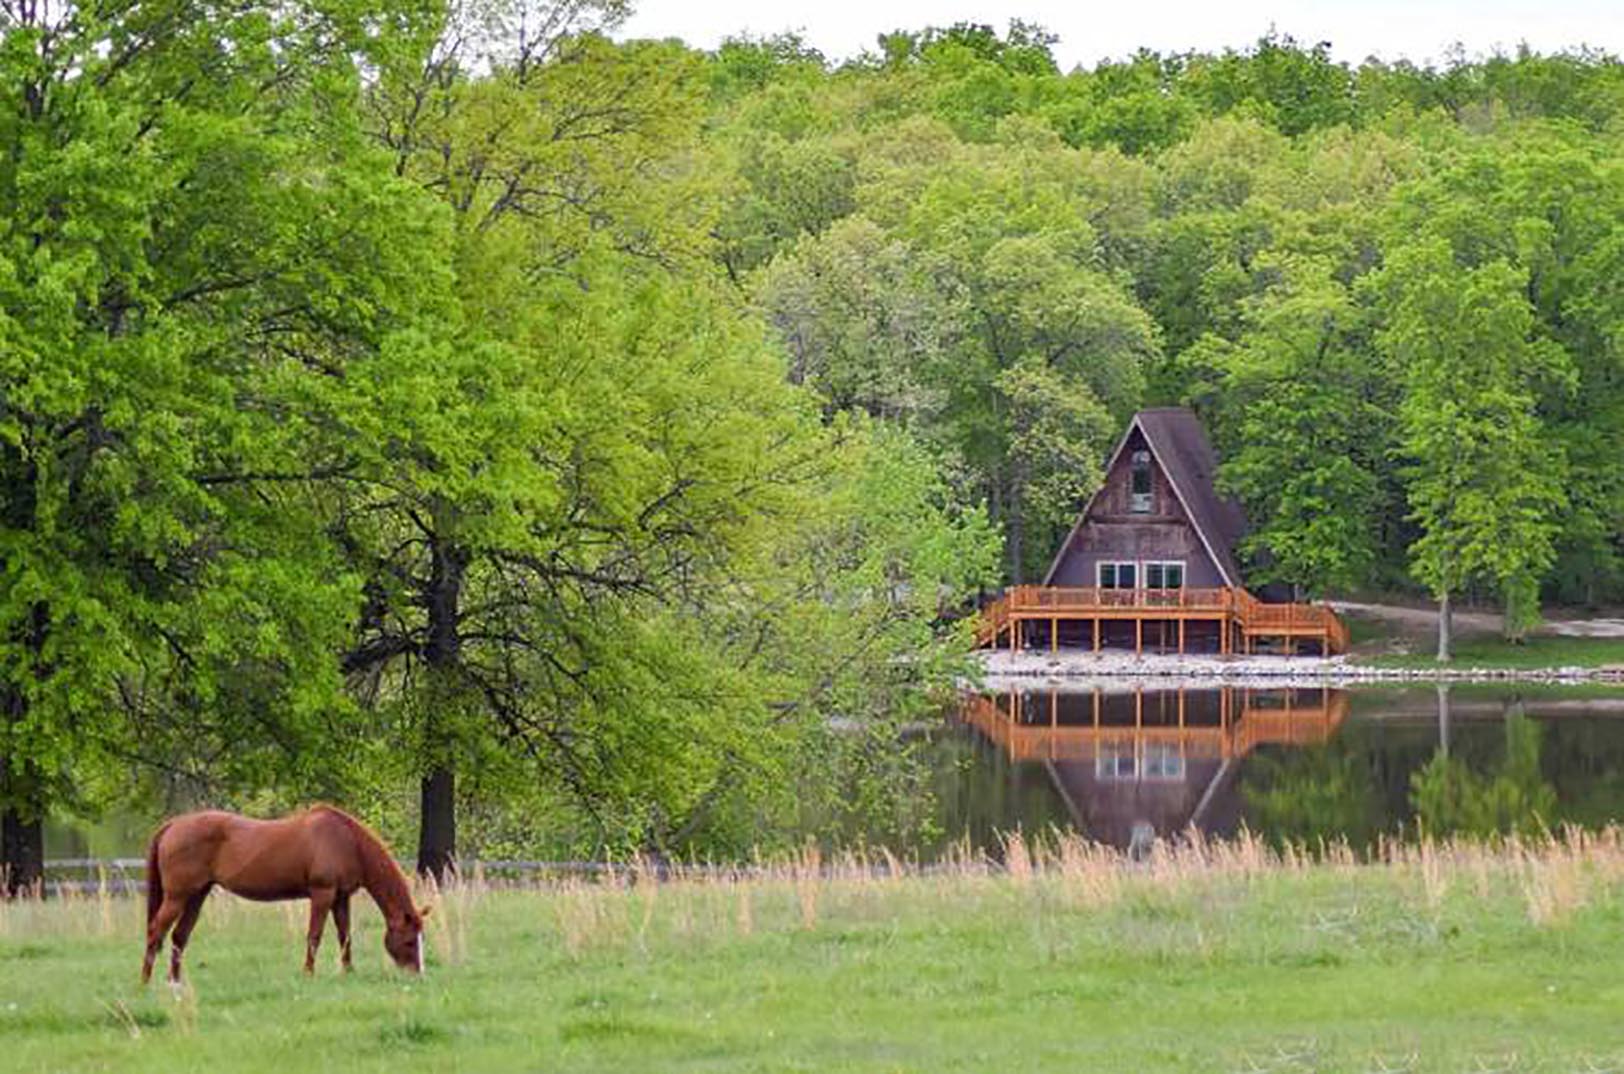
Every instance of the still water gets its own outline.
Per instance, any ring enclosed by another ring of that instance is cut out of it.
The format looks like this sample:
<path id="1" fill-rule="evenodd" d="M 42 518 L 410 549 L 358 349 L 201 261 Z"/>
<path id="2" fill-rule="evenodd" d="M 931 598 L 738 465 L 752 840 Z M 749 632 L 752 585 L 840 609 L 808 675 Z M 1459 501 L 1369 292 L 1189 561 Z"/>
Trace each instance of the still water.
<path id="1" fill-rule="evenodd" d="M 1385 834 L 1527 832 L 1571 822 L 1591 826 L 1624 819 L 1624 691 L 1523 685 L 1272 689 L 1034 686 L 967 698 L 953 733 L 935 743 L 943 836 L 994 847 L 1000 831 L 1058 826 L 1119 847 L 1193 827 L 1217 837 L 1245 828 L 1265 836 L 1303 841 L 1343 838 L 1360 847 Z"/>
<path id="2" fill-rule="evenodd" d="M 1120 681 L 1053 687 L 1035 682 L 1029 688 L 968 698 L 948 732 L 931 736 L 937 831 L 908 849 L 928 859 L 959 840 L 996 853 L 1002 832 L 1066 829 L 1118 846 L 1195 827 L 1218 837 L 1245 828 L 1268 837 L 1306 841 L 1342 838 L 1362 847 L 1387 834 L 1530 831 L 1571 822 L 1591 827 L 1624 819 L 1624 689 L 1520 685 L 1335 689 L 1131 688 Z M 139 856 L 153 818 L 118 816 L 93 826 L 63 822 L 47 825 L 48 858 Z"/>

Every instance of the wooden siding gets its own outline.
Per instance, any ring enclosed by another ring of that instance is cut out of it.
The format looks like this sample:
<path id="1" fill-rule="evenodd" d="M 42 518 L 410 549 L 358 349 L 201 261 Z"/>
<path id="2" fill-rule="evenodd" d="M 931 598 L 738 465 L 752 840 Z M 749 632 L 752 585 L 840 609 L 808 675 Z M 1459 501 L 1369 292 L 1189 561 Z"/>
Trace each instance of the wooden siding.
<path id="1" fill-rule="evenodd" d="M 1105 478 L 1103 485 L 1089 505 L 1086 516 L 1072 532 L 1048 582 L 1055 586 L 1097 586 L 1097 565 L 1102 562 L 1127 561 L 1141 562 L 1181 561 L 1185 564 L 1184 583 L 1187 587 L 1208 588 L 1226 584 L 1154 454 L 1151 459 L 1151 512 L 1138 514 L 1131 510 L 1131 479 L 1133 453 L 1151 450 L 1142 433 L 1135 427 Z"/>

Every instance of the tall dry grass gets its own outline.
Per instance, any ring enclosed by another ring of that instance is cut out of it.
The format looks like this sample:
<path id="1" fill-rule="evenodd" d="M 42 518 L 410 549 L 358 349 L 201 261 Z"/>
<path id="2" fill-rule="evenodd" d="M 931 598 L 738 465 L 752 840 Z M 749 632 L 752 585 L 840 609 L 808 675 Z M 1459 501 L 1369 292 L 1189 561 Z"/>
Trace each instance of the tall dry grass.
<path id="1" fill-rule="evenodd" d="M 1534 838 L 1386 840 L 1365 854 L 1340 841 L 1313 845 L 1278 845 L 1246 831 L 1231 839 L 1210 839 L 1194 832 L 1159 843 L 1140 861 L 1116 849 L 1064 833 L 1003 835 L 996 860 L 960 845 L 932 864 L 903 860 L 886 851 L 858 851 L 826 856 L 813 847 L 779 860 L 732 868 L 632 865 L 599 876 L 542 885 L 564 949 L 575 957 L 603 948 L 633 947 L 646 951 L 662 933 L 690 942 L 748 936 L 765 931 L 816 930 L 829 920 L 886 916 L 896 900 L 954 905 L 981 899 L 990 910 L 1041 913 L 1050 905 L 1072 910 L 1112 906 L 1130 898 L 1166 901 L 1200 897 L 1225 888 L 1244 890 L 1285 877 L 1315 875 L 1354 885 L 1377 882 L 1406 896 L 1420 915 L 1435 922 L 1452 900 L 1515 898 L 1531 924 L 1541 928 L 1558 925 L 1624 878 L 1624 831 L 1613 826 L 1598 832 L 1569 828 Z"/>
<path id="2" fill-rule="evenodd" d="M 1355 889 L 1379 884 L 1409 900 L 1418 915 L 1435 923 L 1447 907 L 1470 899 L 1513 898 L 1535 928 L 1555 928 L 1624 880 L 1624 831 L 1615 826 L 1593 831 L 1567 827 L 1555 832 L 1490 840 L 1424 838 L 1412 843 L 1386 839 L 1362 854 L 1343 842 L 1278 846 L 1248 831 L 1227 839 L 1211 839 L 1195 832 L 1158 842 L 1141 859 L 1068 833 L 1005 834 L 996 859 L 959 844 L 931 864 L 902 859 L 882 848 L 827 855 L 814 845 L 786 857 L 727 867 L 631 861 L 588 876 L 527 883 L 494 881 L 480 869 L 419 890 L 419 899 L 434 906 L 426 924 L 432 962 L 455 965 L 475 957 L 473 940 L 484 903 L 496 892 L 519 889 L 535 892 L 538 923 L 571 959 L 609 948 L 647 953 L 665 941 L 690 945 L 776 932 L 817 931 L 829 922 L 884 919 L 925 906 L 960 907 L 975 901 L 991 912 L 1041 919 L 1045 915 L 1113 906 L 1131 899 L 1166 904 L 1179 899 L 1244 896 L 1249 889 L 1294 876 L 1326 877 Z M 142 928 L 142 901 L 114 894 L 105 882 L 87 893 L 48 900 L 0 901 L 0 938 L 40 936 L 138 936 Z M 267 909 L 217 896 L 205 912 L 204 929 L 224 930 Z M 303 902 L 275 908 L 290 944 L 301 949 L 308 914 Z"/>

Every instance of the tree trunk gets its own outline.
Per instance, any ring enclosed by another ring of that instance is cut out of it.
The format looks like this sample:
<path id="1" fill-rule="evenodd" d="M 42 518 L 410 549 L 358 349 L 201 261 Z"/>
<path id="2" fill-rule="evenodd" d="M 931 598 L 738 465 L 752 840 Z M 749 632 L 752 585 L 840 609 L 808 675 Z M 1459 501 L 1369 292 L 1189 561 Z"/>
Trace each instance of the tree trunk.
<path id="1" fill-rule="evenodd" d="M 0 758 L 0 800 L 7 803 L 0 813 L 0 877 L 5 897 L 12 898 L 33 892 L 43 877 L 43 813 L 40 785 L 32 765 L 27 762 Z M 8 690 L 6 709 L 8 721 L 19 720 L 23 703 L 16 692 Z"/>
<path id="2" fill-rule="evenodd" d="M 43 819 L 37 815 L 29 817 L 14 807 L 9 807 L 0 816 L 0 868 L 4 874 L 4 893 L 7 898 L 30 894 L 36 890 L 43 878 L 44 848 L 43 843 Z"/>
<path id="3" fill-rule="evenodd" d="M 419 874 L 444 882 L 456 859 L 455 777 L 450 736 L 439 719 L 447 707 L 457 704 L 460 652 L 460 595 L 468 560 L 467 552 L 437 537 L 431 547 L 431 575 L 425 595 L 428 615 L 427 642 L 423 653 L 430 685 L 425 739 L 430 751 L 430 766 L 420 785 L 420 828 L 416 868 Z"/>
<path id="4" fill-rule="evenodd" d="M 0 887 L 7 899 L 35 892 L 43 878 L 43 827 L 45 790 L 38 766 L 27 757 L 0 755 L 0 802 L 6 803 L 0 815 Z M 42 660 L 48 620 L 45 605 L 37 604 L 32 609 L 26 643 L 32 655 L 33 675 L 42 675 L 44 666 Z M 0 719 L 8 726 L 20 725 L 28 715 L 26 695 L 20 690 L 8 685 L 0 689 Z"/>
<path id="5" fill-rule="evenodd" d="M 1450 595 L 1446 590 L 1439 599 L 1437 662 L 1448 663 L 1452 658 L 1451 646 L 1452 642 L 1452 616 Z"/>
<path id="6" fill-rule="evenodd" d="M 420 790 L 421 816 L 416 868 L 419 874 L 443 883 L 454 865 L 456 849 L 455 773 L 448 765 L 435 766 L 421 781 Z"/>
<path id="7" fill-rule="evenodd" d="M 1012 585 L 1019 585 L 1024 583 L 1024 562 L 1025 526 L 1022 490 L 1018 483 L 1010 489 L 1008 501 L 1007 544 L 1009 567 L 1009 574 Z"/>

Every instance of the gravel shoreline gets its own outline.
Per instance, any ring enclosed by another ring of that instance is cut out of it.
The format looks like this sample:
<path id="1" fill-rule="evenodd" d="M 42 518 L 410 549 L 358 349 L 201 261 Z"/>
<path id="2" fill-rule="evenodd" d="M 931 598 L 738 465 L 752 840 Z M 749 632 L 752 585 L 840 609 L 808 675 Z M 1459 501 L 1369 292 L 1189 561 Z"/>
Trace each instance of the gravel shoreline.
<path id="1" fill-rule="evenodd" d="M 1360 664 L 1345 656 L 1330 657 L 1257 655 L 1242 656 L 1151 654 L 1138 655 L 1122 651 L 1023 651 L 988 650 L 977 654 L 988 686 L 1000 680 L 1050 679 L 1060 681 L 1083 679 L 1155 681 L 1174 679 L 1213 685 L 1335 685 L 1377 683 L 1531 682 L 1564 684 L 1624 682 L 1624 668 L 1571 667 L 1512 669 L 1460 665 L 1443 668 L 1393 668 Z"/>

